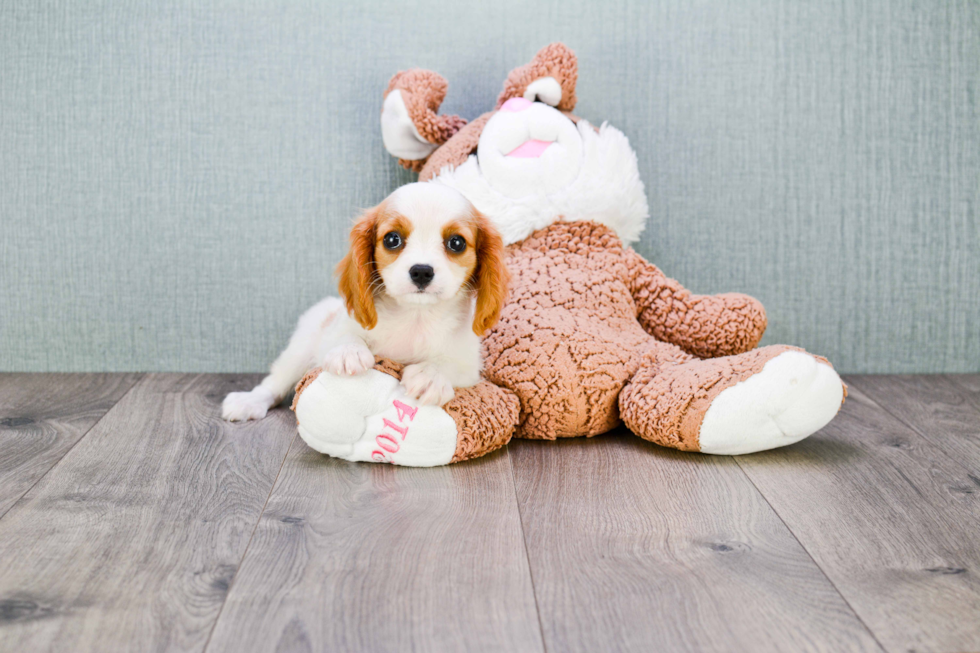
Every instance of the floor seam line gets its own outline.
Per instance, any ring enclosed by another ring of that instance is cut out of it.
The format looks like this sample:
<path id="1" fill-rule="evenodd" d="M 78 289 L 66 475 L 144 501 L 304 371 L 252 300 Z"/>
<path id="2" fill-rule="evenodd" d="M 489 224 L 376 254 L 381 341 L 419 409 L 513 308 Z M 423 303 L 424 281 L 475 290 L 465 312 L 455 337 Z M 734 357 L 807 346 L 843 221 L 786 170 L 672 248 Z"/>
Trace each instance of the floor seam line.
<path id="1" fill-rule="evenodd" d="M 826 571 L 819 563 L 778 511 L 759 488 L 746 470 L 742 466 L 738 456 L 733 459 L 743 475 L 762 498 L 811 561 L 820 572 L 856 618 L 875 642 L 881 651 L 889 651 L 879 639 L 877 635 L 865 621 L 837 585 L 830 577 Z"/>
<path id="2" fill-rule="evenodd" d="M 507 450 L 508 464 L 511 470 L 512 487 L 514 491 L 515 505 L 517 509 L 521 531 L 522 541 L 524 546 L 525 556 L 528 565 L 528 569 L 535 606 L 542 646 L 544 653 L 548 650 L 544 635 L 544 631 L 540 608 L 538 601 L 536 586 L 528 549 L 526 531 L 524 525 L 520 502 L 517 490 L 517 486 L 514 466 L 510 446 Z"/>
<path id="3" fill-rule="evenodd" d="M 141 373 L 118 399 L 113 403 L 111 407 L 90 426 L 62 455 L 17 498 L 0 516 L 0 521 L 32 490 L 66 458 L 74 448 L 86 438 L 92 430 L 102 422 L 132 391 L 141 381 L 149 376 L 149 374 Z"/>
<path id="4" fill-rule="evenodd" d="M 293 445 L 299 436 L 294 434 L 281 463 L 279 469 L 264 503 L 261 509 L 254 525 L 248 541 L 236 567 L 235 574 L 230 581 L 228 590 L 225 595 L 224 599 L 210 630 L 208 636 L 202 649 L 202 653 L 206 653 L 209 647 L 213 635 L 221 616 L 231 594 L 255 534 L 278 482 L 280 476 Z"/>

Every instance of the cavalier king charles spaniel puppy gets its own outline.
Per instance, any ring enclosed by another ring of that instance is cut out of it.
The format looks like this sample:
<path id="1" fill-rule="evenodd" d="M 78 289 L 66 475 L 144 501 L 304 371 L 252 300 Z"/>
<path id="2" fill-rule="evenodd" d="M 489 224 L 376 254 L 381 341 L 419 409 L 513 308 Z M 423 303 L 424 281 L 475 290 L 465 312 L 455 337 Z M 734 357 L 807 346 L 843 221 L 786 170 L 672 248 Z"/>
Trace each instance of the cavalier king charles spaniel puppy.
<path id="1" fill-rule="evenodd" d="M 271 366 L 270 374 L 250 392 L 231 392 L 223 401 L 222 416 L 230 421 L 264 418 L 269 408 L 281 402 L 308 370 L 318 366 L 335 375 L 357 375 L 374 367 L 376 355 L 405 365 L 401 382 L 406 394 L 421 404 L 442 405 L 454 397 L 454 387 L 469 387 L 479 382 L 482 365 L 480 337 L 499 320 L 509 278 L 502 238 L 487 218 L 477 211 L 460 193 L 436 181 L 403 185 L 376 207 L 365 212 L 350 231 L 350 250 L 338 266 L 339 288 L 345 302 L 329 297 L 309 309 L 300 319 L 288 345 Z"/>

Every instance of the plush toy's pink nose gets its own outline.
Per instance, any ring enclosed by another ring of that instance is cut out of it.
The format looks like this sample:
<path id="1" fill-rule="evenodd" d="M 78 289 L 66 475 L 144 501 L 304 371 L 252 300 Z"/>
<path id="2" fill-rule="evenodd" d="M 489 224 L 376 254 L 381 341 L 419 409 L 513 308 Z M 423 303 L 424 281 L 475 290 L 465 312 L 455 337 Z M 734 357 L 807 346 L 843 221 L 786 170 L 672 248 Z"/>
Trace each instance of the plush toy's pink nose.
<path id="1" fill-rule="evenodd" d="M 508 100 L 501 106 L 501 110 L 512 112 L 517 112 L 525 110 L 533 104 L 531 101 L 522 97 L 515 97 Z"/>

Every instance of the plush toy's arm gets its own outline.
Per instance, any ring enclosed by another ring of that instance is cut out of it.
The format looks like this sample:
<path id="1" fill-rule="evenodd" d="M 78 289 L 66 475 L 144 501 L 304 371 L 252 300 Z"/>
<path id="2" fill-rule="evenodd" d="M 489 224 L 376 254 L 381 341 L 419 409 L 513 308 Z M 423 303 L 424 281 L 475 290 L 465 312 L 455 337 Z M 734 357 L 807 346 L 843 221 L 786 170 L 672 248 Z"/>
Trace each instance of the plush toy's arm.
<path id="1" fill-rule="evenodd" d="M 676 281 L 667 277 L 654 265 L 646 261 L 630 248 L 626 252 L 630 272 L 631 293 L 637 306 L 637 318 L 646 331 L 660 340 L 671 343 L 700 358 L 709 358 L 738 354 L 755 348 L 764 333 L 767 323 L 765 310 L 759 301 L 747 295 L 736 293 L 713 295 L 694 295 Z"/>

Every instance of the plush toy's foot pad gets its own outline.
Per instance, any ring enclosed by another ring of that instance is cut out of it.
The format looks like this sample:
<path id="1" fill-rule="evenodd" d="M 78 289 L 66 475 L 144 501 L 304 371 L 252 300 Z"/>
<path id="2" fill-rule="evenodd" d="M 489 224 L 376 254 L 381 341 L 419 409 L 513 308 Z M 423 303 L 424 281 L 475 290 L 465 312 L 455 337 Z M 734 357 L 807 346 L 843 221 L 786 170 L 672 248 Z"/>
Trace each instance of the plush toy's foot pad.
<path id="1" fill-rule="evenodd" d="M 620 395 L 620 414 L 627 427 L 641 437 L 661 445 L 681 450 L 730 455 L 744 454 L 791 444 L 817 431 L 832 419 L 841 405 L 846 389 L 828 361 L 793 347 L 775 344 L 732 356 L 681 362 L 654 359 L 639 368 Z"/>
<path id="2" fill-rule="evenodd" d="M 712 400 L 704 416 L 699 433 L 700 450 L 705 453 L 728 455 L 747 454 L 792 444 L 818 431 L 835 416 L 841 405 L 845 390 L 840 378 L 829 364 L 803 351 L 787 350 L 768 360 L 759 372 L 723 390 Z"/>
<path id="3" fill-rule="evenodd" d="M 457 389 L 454 398 L 442 407 L 421 405 L 407 396 L 400 382 L 403 366 L 379 358 L 374 368 L 356 376 L 337 376 L 317 369 L 310 371 L 297 386 L 293 407 L 297 417 L 299 434 L 310 447 L 322 453 L 352 461 L 382 462 L 408 466 L 435 466 L 482 456 L 507 444 L 519 419 L 519 401 L 513 393 L 484 380 L 472 387 Z"/>
<path id="4" fill-rule="evenodd" d="M 375 368 L 354 376 L 336 376 L 328 372 L 313 372 L 299 385 L 294 406 L 298 422 L 298 432 L 305 442 L 316 451 L 351 461 L 385 462 L 408 466 L 433 466 L 447 464 L 453 459 L 457 445 L 457 428 L 453 419 L 441 407 L 421 406 L 406 395 L 397 378 Z"/>

